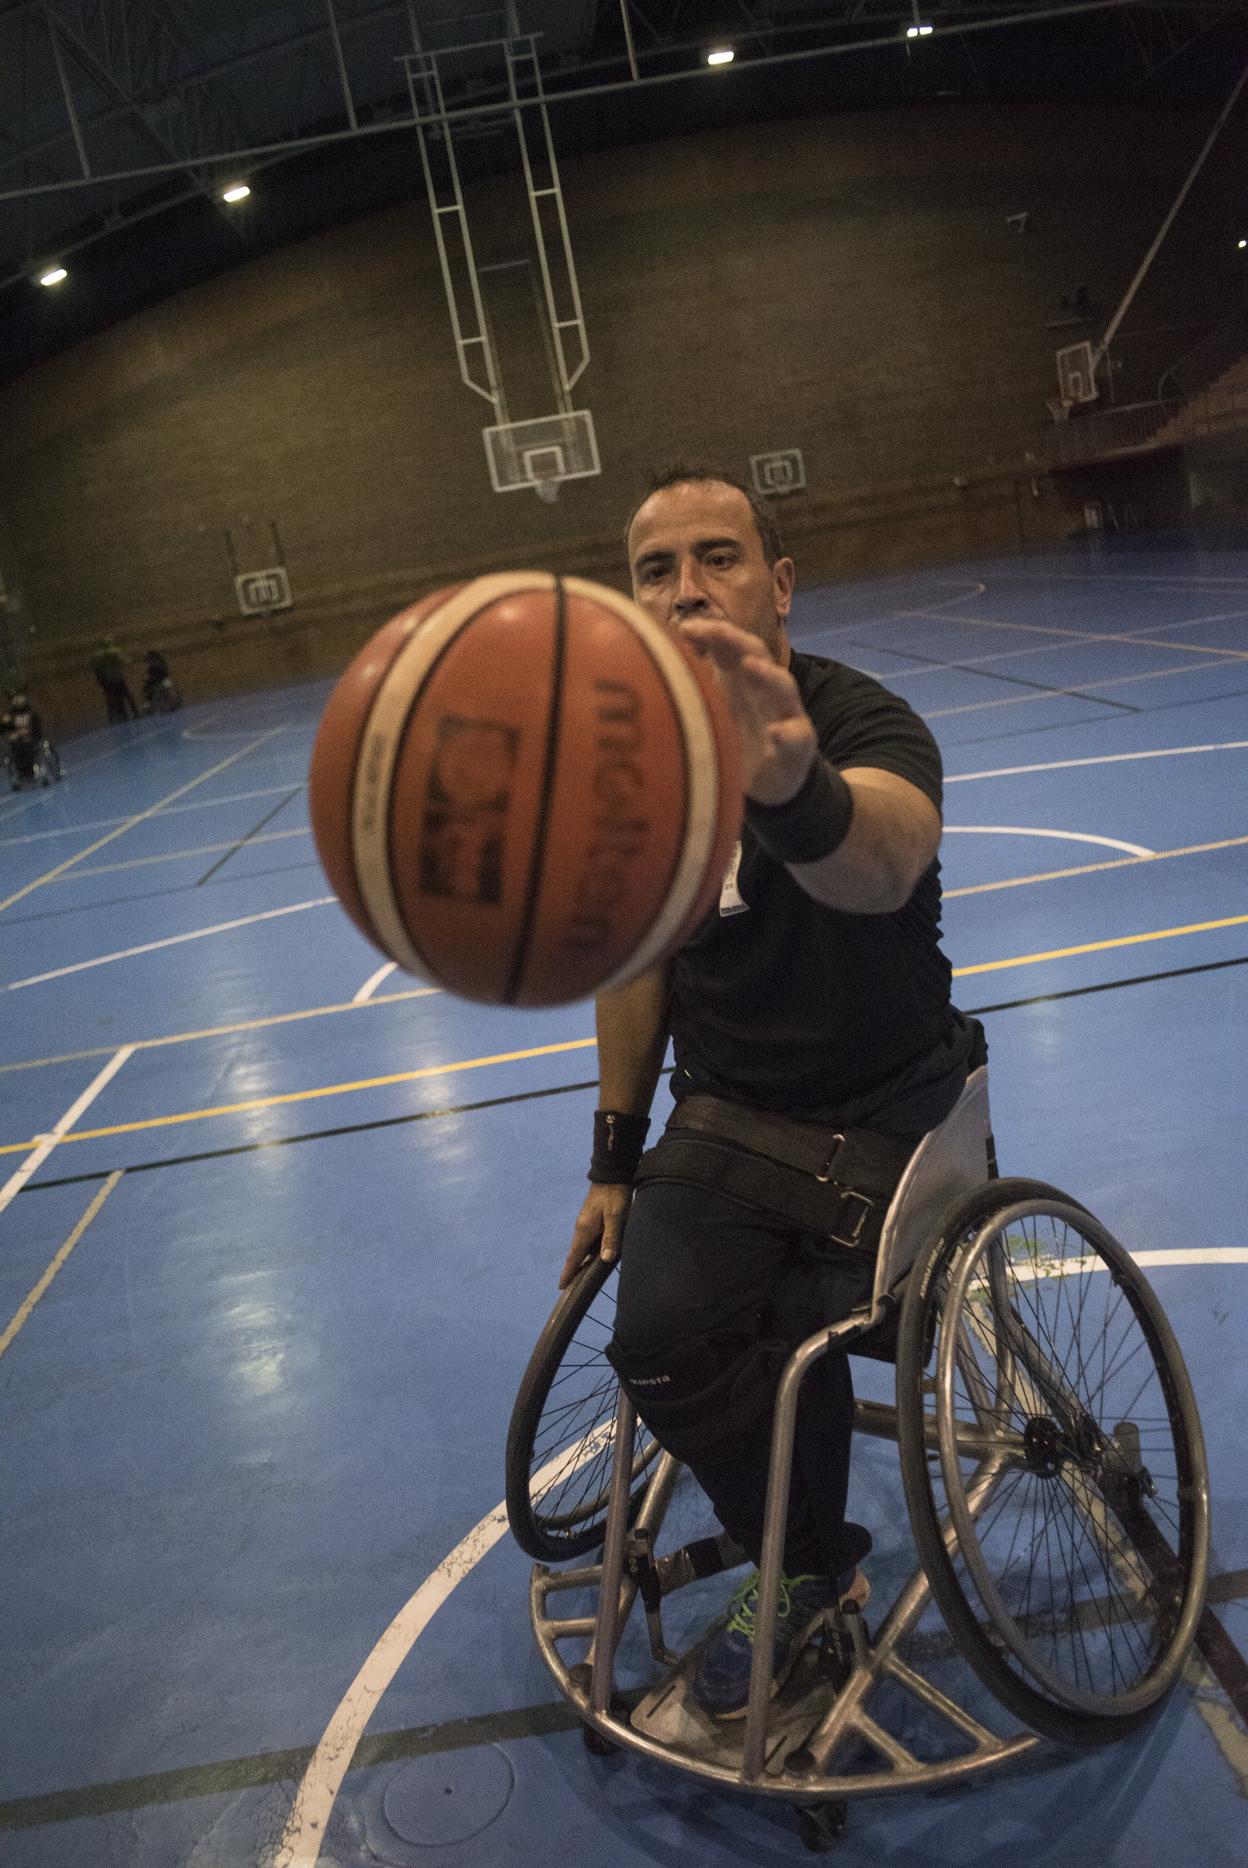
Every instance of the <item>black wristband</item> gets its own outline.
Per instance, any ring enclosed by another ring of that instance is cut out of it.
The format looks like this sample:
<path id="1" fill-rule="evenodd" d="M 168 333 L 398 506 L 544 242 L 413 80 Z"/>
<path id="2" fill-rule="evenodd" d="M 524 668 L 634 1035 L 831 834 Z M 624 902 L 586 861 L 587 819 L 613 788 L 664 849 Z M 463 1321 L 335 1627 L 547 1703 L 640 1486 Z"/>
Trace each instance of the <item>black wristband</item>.
<path id="1" fill-rule="evenodd" d="M 595 1183 L 631 1184 L 643 1151 L 650 1122 L 649 1117 L 627 1112 L 597 1110 L 594 1116 L 594 1138 L 592 1159 L 587 1178 Z"/>
<path id="2" fill-rule="evenodd" d="M 847 782 L 818 754 L 803 784 L 793 798 L 778 806 L 763 805 L 747 797 L 745 801 L 745 819 L 769 854 L 784 864 L 815 862 L 839 849 L 848 832 L 853 818 L 853 794 Z"/>

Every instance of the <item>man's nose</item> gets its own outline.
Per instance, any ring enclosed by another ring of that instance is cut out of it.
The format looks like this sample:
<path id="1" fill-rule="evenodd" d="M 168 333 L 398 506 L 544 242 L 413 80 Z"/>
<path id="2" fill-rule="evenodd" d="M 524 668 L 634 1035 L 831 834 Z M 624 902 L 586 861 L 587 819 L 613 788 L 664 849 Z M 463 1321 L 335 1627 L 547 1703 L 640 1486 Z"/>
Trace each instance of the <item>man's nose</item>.
<path id="1" fill-rule="evenodd" d="M 698 564 L 687 560 L 680 568 L 679 580 L 672 607 L 679 618 L 689 616 L 708 608 L 708 600 L 701 584 Z"/>

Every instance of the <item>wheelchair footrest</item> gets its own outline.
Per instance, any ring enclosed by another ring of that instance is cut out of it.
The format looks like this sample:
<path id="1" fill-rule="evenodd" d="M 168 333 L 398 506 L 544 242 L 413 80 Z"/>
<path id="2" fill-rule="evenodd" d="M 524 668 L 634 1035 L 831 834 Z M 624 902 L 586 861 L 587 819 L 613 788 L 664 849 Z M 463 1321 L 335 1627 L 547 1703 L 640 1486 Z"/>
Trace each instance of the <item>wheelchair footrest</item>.
<path id="1" fill-rule="evenodd" d="M 738 1770 L 741 1766 L 746 1719 L 725 1720 L 714 1719 L 694 1701 L 692 1688 L 705 1640 L 685 1654 L 643 1697 L 629 1718 L 633 1729 L 683 1756 Z M 799 1752 L 828 1712 L 846 1677 L 843 1644 L 834 1619 L 830 1618 L 826 1641 L 814 1639 L 805 1646 L 773 1700 L 768 1721 L 765 1768 L 768 1776 L 783 1777 L 790 1753 Z"/>

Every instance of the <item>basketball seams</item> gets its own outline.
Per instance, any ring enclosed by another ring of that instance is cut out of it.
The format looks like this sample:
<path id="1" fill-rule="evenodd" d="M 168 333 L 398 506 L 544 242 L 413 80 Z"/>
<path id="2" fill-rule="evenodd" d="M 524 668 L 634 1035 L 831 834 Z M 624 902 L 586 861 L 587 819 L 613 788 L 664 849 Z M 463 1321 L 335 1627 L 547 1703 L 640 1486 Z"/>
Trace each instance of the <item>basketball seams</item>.
<path id="1" fill-rule="evenodd" d="M 659 668 L 678 719 L 688 787 L 685 834 L 672 881 L 654 921 L 629 960 L 596 988 L 599 993 L 625 983 L 653 965 L 678 935 L 701 889 L 714 848 L 718 823 L 720 780 L 717 748 L 705 698 L 681 651 L 632 601 L 607 588 L 571 577 L 564 580 L 567 592 L 606 607 L 626 623 Z"/>
<path id="2" fill-rule="evenodd" d="M 393 780 L 406 729 L 430 677 L 455 639 L 474 618 L 502 598 L 527 591 L 552 589 L 556 580 L 548 573 L 504 573 L 473 580 L 442 608 L 420 623 L 396 654 L 378 686 L 359 738 L 351 802 L 351 857 L 359 894 L 384 950 L 410 973 L 440 983 L 416 948 L 403 920 L 391 872 L 390 845 Z"/>
<path id="3" fill-rule="evenodd" d="M 539 894 L 544 875 L 550 821 L 557 773 L 566 658 L 567 606 L 563 580 L 554 578 L 555 601 L 553 653 L 540 800 L 534 829 L 528 885 L 513 957 L 504 995 L 504 1003 L 516 1003 L 527 962 L 537 917 Z"/>

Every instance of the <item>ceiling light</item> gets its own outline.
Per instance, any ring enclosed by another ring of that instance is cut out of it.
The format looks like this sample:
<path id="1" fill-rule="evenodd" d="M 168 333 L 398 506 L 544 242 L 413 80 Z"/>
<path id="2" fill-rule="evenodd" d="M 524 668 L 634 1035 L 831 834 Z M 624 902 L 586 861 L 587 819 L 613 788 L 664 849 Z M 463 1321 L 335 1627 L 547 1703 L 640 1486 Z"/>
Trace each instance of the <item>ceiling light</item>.
<path id="1" fill-rule="evenodd" d="M 1248 247 L 1248 239 L 1240 239 L 1237 244 L 1239 249 L 1243 249 Z"/>
<path id="2" fill-rule="evenodd" d="M 37 276 L 37 281 L 41 286 L 48 287 L 54 286 L 65 280 L 68 276 L 65 268 L 58 265 L 51 268 Z"/>
<path id="3" fill-rule="evenodd" d="M 248 197 L 251 192 L 249 185 L 242 183 L 236 183 L 228 186 L 222 190 L 221 199 L 228 203 L 236 203 Z"/>
<path id="4" fill-rule="evenodd" d="M 910 39 L 931 35 L 933 28 L 930 24 L 915 23 L 907 28 L 906 36 Z"/>
<path id="5" fill-rule="evenodd" d="M 732 63 L 735 57 L 735 51 L 730 48 L 716 48 L 707 53 L 706 62 L 710 67 L 723 66 Z"/>

